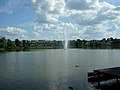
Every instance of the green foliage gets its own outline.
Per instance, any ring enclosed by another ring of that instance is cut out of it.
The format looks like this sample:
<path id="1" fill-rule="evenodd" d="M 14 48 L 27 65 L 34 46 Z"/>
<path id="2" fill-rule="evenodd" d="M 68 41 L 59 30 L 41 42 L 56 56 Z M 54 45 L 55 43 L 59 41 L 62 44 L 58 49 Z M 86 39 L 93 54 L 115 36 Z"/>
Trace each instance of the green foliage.
<path id="1" fill-rule="evenodd" d="M 28 48 L 29 46 L 29 41 L 28 40 L 24 40 L 22 41 L 22 45 L 24 48 Z"/>
<path id="2" fill-rule="evenodd" d="M 15 39 L 15 45 L 20 47 L 21 45 L 21 41 L 18 40 L 20 39 Z"/>
<path id="3" fill-rule="evenodd" d="M 7 41 L 7 48 L 13 48 L 15 46 L 13 42 L 13 40 L 12 42 L 9 38 Z"/>
<path id="4" fill-rule="evenodd" d="M 31 49 L 54 49 L 63 48 L 63 41 L 59 41 L 53 40 L 54 41 L 40 40 L 30 40 L 32 41 L 24 40 L 20 41 L 19 39 L 15 39 L 15 41 L 11 41 L 10 39 L 6 39 L 5 37 L 0 37 L 0 51 L 11 50 L 24 50 L 28 49 L 27 50 L 30 48 Z M 115 38 L 114 40 L 111 36 L 111 38 L 104 38 L 101 40 L 89 40 L 91 41 L 85 40 L 79 40 L 81 39 L 74 40 L 70 40 L 69 43 L 69 48 L 120 48 L 120 39 Z"/>
<path id="5" fill-rule="evenodd" d="M 7 41 L 5 37 L 0 37 L 0 48 L 6 48 L 7 46 Z"/>

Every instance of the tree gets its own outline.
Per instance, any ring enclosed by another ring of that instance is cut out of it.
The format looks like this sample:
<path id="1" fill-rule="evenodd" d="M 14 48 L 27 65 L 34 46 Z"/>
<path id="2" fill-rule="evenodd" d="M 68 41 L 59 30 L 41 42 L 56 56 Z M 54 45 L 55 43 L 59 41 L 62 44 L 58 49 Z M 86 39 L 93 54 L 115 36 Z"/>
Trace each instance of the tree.
<path id="1" fill-rule="evenodd" d="M 27 40 L 23 40 L 22 43 L 23 47 L 26 48 L 29 46 L 29 42 Z"/>
<path id="2" fill-rule="evenodd" d="M 15 39 L 15 45 L 17 46 L 21 46 L 21 41 L 18 40 L 20 39 Z"/>
<path id="3" fill-rule="evenodd" d="M 0 48 L 6 48 L 7 46 L 7 41 L 5 37 L 1 37 L 0 40 Z"/>
<path id="4" fill-rule="evenodd" d="M 15 45 L 14 44 L 9 38 L 7 41 L 7 48 L 11 48 Z"/>
<path id="5" fill-rule="evenodd" d="M 80 39 L 77 39 L 76 44 L 77 49 L 78 48 L 81 47 L 82 43 Z"/>

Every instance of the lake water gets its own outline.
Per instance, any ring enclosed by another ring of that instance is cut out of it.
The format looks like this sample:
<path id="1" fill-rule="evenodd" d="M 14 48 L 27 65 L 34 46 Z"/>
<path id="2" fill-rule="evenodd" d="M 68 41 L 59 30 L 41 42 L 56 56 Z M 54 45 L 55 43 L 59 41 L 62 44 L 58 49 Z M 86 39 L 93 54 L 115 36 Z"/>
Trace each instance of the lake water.
<path id="1" fill-rule="evenodd" d="M 43 50 L 36 50 L 21 52 L 8 52 L 0 53 L 0 90 L 69 90 L 69 88 L 67 87 L 71 86 L 75 89 L 73 90 L 95 90 L 95 89 L 92 85 L 88 83 L 87 78 L 87 72 L 92 70 L 95 69 L 120 66 L 120 50 L 110 49 L 72 49 L 68 50 L 58 49 L 47 49 Z M 75 67 L 77 65 L 80 67 Z"/>

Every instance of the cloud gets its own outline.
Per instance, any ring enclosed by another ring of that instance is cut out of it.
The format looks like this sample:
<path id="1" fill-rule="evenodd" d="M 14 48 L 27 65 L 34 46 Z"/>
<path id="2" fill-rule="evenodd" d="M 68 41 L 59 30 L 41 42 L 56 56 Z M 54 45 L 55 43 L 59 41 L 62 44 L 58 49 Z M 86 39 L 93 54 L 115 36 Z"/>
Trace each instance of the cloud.
<path id="1" fill-rule="evenodd" d="M 117 8 L 116 6 L 114 10 L 116 11 L 120 11 L 120 6 L 117 6 Z"/>
<path id="2" fill-rule="evenodd" d="M 116 35 L 119 36 L 117 32 L 120 32 L 120 6 L 116 6 L 108 3 L 106 2 L 99 2 L 99 0 L 31 0 L 33 2 L 31 2 L 36 14 L 35 23 L 34 27 L 35 31 L 31 33 L 33 34 L 33 36 L 37 38 L 58 39 L 64 39 L 65 37 L 65 32 L 67 32 L 68 36 L 68 38 L 73 39 L 81 38 L 85 39 L 84 38 L 90 39 L 88 38 L 99 38 L 112 36 L 115 37 Z M 8 0 L 8 1 L 4 6 L 0 6 L 0 13 L 2 12 L 11 13 L 19 7 L 19 6 L 23 6 L 28 3 L 29 0 Z M 24 38 L 27 33 L 24 29 L 13 27 L 8 27 L 6 28 L 2 28 L 0 29 L 0 33 L 1 35 L 12 36 L 17 37 Z M 27 25 L 28 24 L 24 25 L 27 26 Z"/>
<path id="3" fill-rule="evenodd" d="M 104 37 L 113 36 L 114 32 L 113 34 L 113 31 L 108 31 L 108 28 L 105 26 L 107 25 L 101 24 L 97 25 L 93 26 L 95 27 L 91 26 L 87 26 L 85 29 L 87 30 L 84 30 L 84 34 L 83 32 L 84 38 L 89 39 L 99 39 Z"/>
<path id="4" fill-rule="evenodd" d="M 40 33 L 38 32 L 32 32 L 32 37 L 35 37 L 31 39 L 34 39 L 39 40 L 41 37 Z"/>
<path id="5" fill-rule="evenodd" d="M 32 0 L 32 3 L 37 14 L 37 18 L 36 21 L 40 23 L 46 23 L 60 21 L 58 20 L 59 16 L 62 16 L 60 15 L 64 14 L 65 4 L 64 0 Z"/>
<path id="6" fill-rule="evenodd" d="M 0 28 L 0 36 L 6 36 L 7 38 L 12 37 L 13 39 L 18 38 L 23 39 L 27 37 L 27 31 L 23 29 L 14 27 L 7 27 L 5 28 Z"/>
<path id="7" fill-rule="evenodd" d="M 36 14 L 37 12 L 38 14 L 42 12 L 39 11 L 44 11 L 50 14 L 62 14 L 64 11 L 65 4 L 64 0 L 50 0 L 52 1 L 48 0 L 32 0 L 34 6 L 36 10 Z"/>
<path id="8" fill-rule="evenodd" d="M 50 39 L 57 39 L 61 40 L 59 39 L 64 40 L 65 39 L 65 35 L 67 32 L 67 37 L 69 38 L 73 38 L 73 37 L 75 38 L 73 39 L 78 39 L 74 37 L 75 36 L 78 35 L 76 36 L 81 36 L 81 34 L 83 34 L 81 30 L 79 30 L 79 28 L 71 23 L 57 22 L 55 23 L 45 24 L 41 24 L 35 25 L 35 28 L 38 36 L 39 34 L 40 36 L 46 38 L 44 36 L 48 37 Z"/>
<path id="9" fill-rule="evenodd" d="M 66 4 L 67 5 L 69 9 L 76 10 L 82 10 L 95 9 L 97 7 L 99 7 L 99 3 L 98 0 L 68 0 Z"/>
<path id="10" fill-rule="evenodd" d="M 115 6 L 110 4 L 106 2 L 103 2 L 101 3 L 96 0 L 93 0 L 93 2 L 98 2 L 93 4 L 95 5 L 92 6 L 97 6 L 98 4 L 98 8 L 97 9 L 89 8 L 85 10 L 80 10 L 82 9 L 79 10 L 73 9 L 76 10 L 76 14 L 74 10 L 72 14 L 72 10 L 71 13 L 68 17 L 70 17 L 72 20 L 80 25 L 87 25 L 85 26 L 89 25 L 100 24 L 105 21 L 109 20 L 113 20 L 117 18 L 120 14 L 120 12 L 119 11 L 115 11 L 116 7 Z M 82 0 L 84 1 L 86 0 Z"/>
<path id="11" fill-rule="evenodd" d="M 73 39 L 81 38 L 85 39 L 84 38 L 88 39 L 97 38 L 97 39 L 105 37 L 111 37 L 111 36 L 115 37 L 117 31 L 118 33 L 119 31 L 120 27 L 119 19 L 120 21 L 120 7 L 118 6 L 113 5 L 106 2 L 99 2 L 99 0 L 59 0 L 32 0 L 32 3 L 35 11 L 37 15 L 36 19 L 36 23 L 35 28 L 36 35 L 41 35 L 41 37 L 45 36 L 51 38 L 64 39 L 65 37 L 65 32 L 67 32 L 68 36 L 68 38 Z"/>

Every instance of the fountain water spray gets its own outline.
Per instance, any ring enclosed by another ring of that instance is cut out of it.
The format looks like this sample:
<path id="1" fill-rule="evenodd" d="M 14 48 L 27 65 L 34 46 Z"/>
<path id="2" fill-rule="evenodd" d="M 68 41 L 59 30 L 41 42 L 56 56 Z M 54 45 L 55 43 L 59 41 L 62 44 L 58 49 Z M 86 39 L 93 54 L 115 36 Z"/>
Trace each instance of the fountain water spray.
<path id="1" fill-rule="evenodd" d="M 68 49 L 68 34 L 66 29 L 65 28 L 64 35 L 64 48 L 65 50 Z"/>

